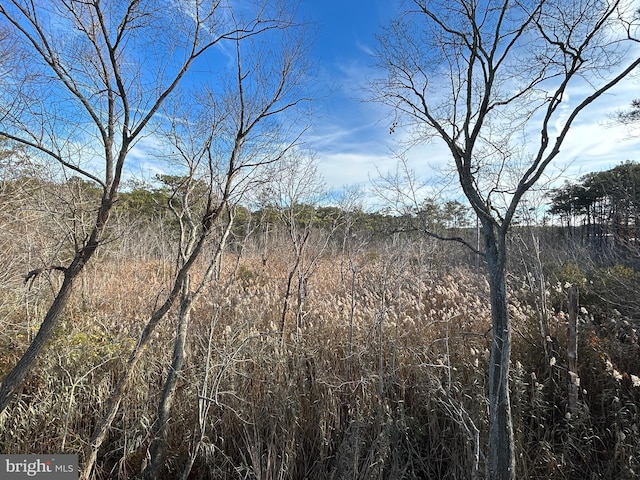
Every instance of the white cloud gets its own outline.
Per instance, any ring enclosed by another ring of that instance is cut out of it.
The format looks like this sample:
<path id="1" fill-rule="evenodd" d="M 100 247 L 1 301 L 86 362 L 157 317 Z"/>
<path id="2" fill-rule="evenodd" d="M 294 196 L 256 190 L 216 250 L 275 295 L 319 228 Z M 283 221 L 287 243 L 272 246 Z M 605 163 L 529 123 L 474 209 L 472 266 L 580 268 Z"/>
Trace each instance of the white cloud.
<path id="1" fill-rule="evenodd" d="M 365 152 L 359 153 L 319 153 L 320 170 L 327 184 L 332 189 L 337 189 L 351 185 L 367 185 L 372 175 L 376 175 L 376 167 L 382 170 L 386 170 L 395 166 L 395 161 L 390 155 L 370 154 Z"/>
<path id="2" fill-rule="evenodd" d="M 123 170 L 123 180 L 126 181 L 132 178 L 139 180 L 152 181 L 155 175 L 168 173 L 177 174 L 175 166 L 173 167 L 161 159 L 163 152 L 166 153 L 167 147 L 162 138 L 157 135 L 147 135 L 140 138 L 131 150 L 127 153 L 127 161 Z"/>
<path id="3" fill-rule="evenodd" d="M 565 170 L 564 177 L 575 178 L 590 172 L 607 170 L 627 160 L 640 160 L 638 153 L 640 149 L 640 125 L 620 125 L 615 118 L 616 114 L 629 106 L 632 100 L 638 96 L 638 85 L 634 80 L 629 79 L 607 94 L 598 99 L 578 116 L 567 136 L 555 165 L 556 170 L 561 169 Z M 584 96 L 585 92 L 579 92 L 583 95 L 572 94 L 572 99 L 580 96 Z"/>

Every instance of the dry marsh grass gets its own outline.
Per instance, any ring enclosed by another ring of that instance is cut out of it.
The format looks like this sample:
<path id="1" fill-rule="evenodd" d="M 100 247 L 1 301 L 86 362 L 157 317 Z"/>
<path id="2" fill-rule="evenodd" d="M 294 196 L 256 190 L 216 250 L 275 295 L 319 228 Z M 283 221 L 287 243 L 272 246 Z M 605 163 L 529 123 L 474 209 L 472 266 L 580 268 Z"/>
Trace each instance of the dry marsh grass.
<path id="1" fill-rule="evenodd" d="M 324 256 L 306 281 L 302 322 L 296 326 L 295 311 L 288 311 L 284 340 L 278 331 L 288 264 L 286 256 L 270 258 L 265 266 L 259 256 L 242 258 L 238 266 L 233 255 L 228 255 L 219 281 L 210 285 L 195 307 L 190 323 L 185 365 L 180 378 L 170 422 L 166 463 L 161 478 L 178 478 L 192 454 L 195 458 L 190 478 L 321 479 L 443 478 L 452 479 L 483 478 L 487 402 L 485 392 L 487 353 L 491 341 L 487 286 L 481 274 L 460 268 L 431 270 L 395 255 L 362 253 L 352 270 L 339 255 Z M 0 450 L 7 453 L 64 451 L 81 455 L 147 318 L 167 290 L 173 265 L 154 259 L 121 261 L 97 263 L 89 268 L 54 337 L 22 391 L 21 396 L 0 418 Z M 566 372 L 544 363 L 532 308 L 515 296 L 510 304 L 515 324 L 512 393 L 520 478 L 628 478 L 639 470 L 636 457 L 639 390 L 615 379 L 604 367 L 609 348 L 600 341 L 594 348 L 595 334 L 585 333 L 581 350 L 584 414 L 568 420 L 561 397 L 566 393 Z M 127 391 L 109 437 L 100 452 L 95 478 L 132 478 L 139 475 L 147 461 L 152 426 L 175 335 L 176 311 L 172 311 L 155 333 Z M 38 317 L 53 291 L 42 277 L 28 293 L 15 289 L 2 305 L 1 374 L 9 369 L 27 345 Z M 562 344 L 563 319 L 554 316 L 558 349 Z M 204 267 L 200 265 L 192 275 L 201 275 Z M 617 442 L 614 449 L 606 447 L 609 440 Z M 618 406 L 604 405 L 618 398 Z"/>

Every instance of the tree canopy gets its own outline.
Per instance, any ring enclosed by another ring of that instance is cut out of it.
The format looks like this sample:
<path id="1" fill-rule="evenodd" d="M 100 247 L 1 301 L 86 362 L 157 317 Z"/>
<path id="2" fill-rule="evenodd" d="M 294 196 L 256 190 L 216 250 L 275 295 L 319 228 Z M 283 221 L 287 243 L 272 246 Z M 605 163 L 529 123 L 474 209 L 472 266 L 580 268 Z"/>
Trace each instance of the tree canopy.
<path id="1" fill-rule="evenodd" d="M 568 182 L 563 186 L 552 191 L 550 213 L 559 216 L 565 225 L 572 227 L 584 227 L 584 238 L 600 242 L 609 238 L 616 242 L 636 242 L 640 225 L 640 164 L 633 162 L 625 162 L 609 170 L 589 173 L 580 178 L 577 182 Z"/>

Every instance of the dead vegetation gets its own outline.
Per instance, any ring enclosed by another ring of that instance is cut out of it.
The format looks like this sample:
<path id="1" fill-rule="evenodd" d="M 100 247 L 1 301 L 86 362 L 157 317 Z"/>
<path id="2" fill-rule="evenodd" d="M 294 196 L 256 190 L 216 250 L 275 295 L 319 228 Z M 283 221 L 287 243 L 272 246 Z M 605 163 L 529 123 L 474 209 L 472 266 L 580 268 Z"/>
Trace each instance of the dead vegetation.
<path id="1" fill-rule="evenodd" d="M 350 256 L 352 270 L 345 256 L 329 248 L 306 283 L 301 321 L 296 321 L 296 308 L 290 308 L 283 339 L 280 330 L 281 305 L 286 283 L 286 256 L 273 256 L 265 263 L 255 249 L 247 248 L 243 257 L 227 254 L 219 281 L 212 282 L 194 309 L 188 331 L 185 363 L 179 379 L 169 425 L 162 478 L 177 478 L 190 470 L 190 478 L 300 479 L 305 478 L 485 478 L 487 417 L 486 373 L 491 336 L 486 284 L 481 273 L 467 268 L 409 261 L 402 248 L 370 247 Z M 512 396 L 520 478 L 632 478 L 638 468 L 638 362 L 619 363 L 638 351 L 638 344 L 600 335 L 588 322 L 581 325 L 580 364 L 581 390 L 578 415 L 567 415 L 566 322 L 563 311 L 551 313 L 548 338 L 541 338 L 536 313 L 524 290 L 510 301 L 516 334 L 512 373 Z M 150 259 L 141 248 L 140 257 L 112 259 L 87 270 L 51 343 L 14 403 L 0 418 L 0 448 L 7 453 L 64 451 L 81 455 L 149 315 L 173 268 L 169 260 Z M 157 330 L 136 370 L 109 435 L 98 456 L 94 478 L 132 478 L 140 475 L 149 459 L 149 448 L 158 399 L 171 358 L 176 312 Z M 30 288 L 8 285 L 2 309 L 1 374 L 5 374 L 29 343 L 42 305 L 51 298 L 56 272 L 43 272 Z M 550 362 L 545 355 L 544 342 L 548 343 Z"/>

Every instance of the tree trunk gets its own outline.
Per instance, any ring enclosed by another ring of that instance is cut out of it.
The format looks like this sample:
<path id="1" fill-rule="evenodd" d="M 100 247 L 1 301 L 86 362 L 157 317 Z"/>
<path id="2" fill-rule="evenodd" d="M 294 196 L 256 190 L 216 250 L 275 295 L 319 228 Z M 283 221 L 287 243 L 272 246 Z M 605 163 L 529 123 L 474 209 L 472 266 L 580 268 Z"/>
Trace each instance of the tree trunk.
<path id="1" fill-rule="evenodd" d="M 89 442 L 85 448 L 84 466 L 80 474 L 80 480 L 87 480 L 90 476 L 97 459 L 98 451 L 105 440 L 112 423 L 115 418 L 129 382 L 133 376 L 137 363 L 142 357 L 155 329 L 164 318 L 178 296 L 185 277 L 189 272 L 193 264 L 198 257 L 206 239 L 207 235 L 204 233 L 187 261 L 177 273 L 172 290 L 164 303 L 154 312 L 142 331 L 137 344 L 131 352 L 124 371 L 110 395 L 107 405 L 107 410 L 98 424 Z"/>
<path id="2" fill-rule="evenodd" d="M 290 301 L 293 278 L 296 272 L 298 264 L 298 259 L 296 259 L 296 262 L 293 268 L 289 271 L 284 297 L 280 321 L 280 327 L 281 343 L 284 344 L 286 323 L 286 317 L 288 310 Z"/>
<path id="3" fill-rule="evenodd" d="M 178 324 L 172 359 L 159 403 L 157 417 L 152 429 L 153 437 L 151 448 L 151 460 L 144 472 L 144 479 L 155 479 L 163 461 L 170 414 L 179 375 L 183 367 L 186 338 L 192 306 L 189 276 L 187 275 L 184 280 L 181 294 L 182 300 L 178 314 Z"/>
<path id="4" fill-rule="evenodd" d="M 42 323 L 35 337 L 25 352 L 15 366 L 4 379 L 0 387 L 0 413 L 4 410 L 13 399 L 16 392 L 20 389 L 34 362 L 50 338 L 59 317 L 64 309 L 73 290 L 74 279 L 79 275 L 80 270 L 76 271 L 67 270 L 65 273 L 64 281 L 53 302 L 48 310 Z"/>
<path id="5" fill-rule="evenodd" d="M 33 364 L 42 350 L 49 340 L 61 314 L 64 310 L 72 293 L 75 280 L 98 248 L 100 239 L 108 221 L 113 202 L 110 198 L 103 198 L 102 203 L 98 211 L 95 225 L 89 238 L 85 245 L 75 253 L 75 257 L 64 271 L 64 281 L 53 302 L 49 308 L 35 337 L 25 352 L 15 366 L 3 380 L 0 386 L 0 414 L 13 399 L 14 395 L 21 387 Z M 115 192 L 116 187 L 112 188 Z"/>
<path id="6" fill-rule="evenodd" d="M 580 380 L 578 374 L 578 324 L 577 320 L 579 300 L 579 292 L 577 286 L 572 286 L 569 291 L 568 308 L 569 317 L 568 322 L 568 353 L 567 351 L 569 381 L 568 388 L 569 393 L 568 398 L 568 412 L 573 415 L 577 412 L 577 407 L 579 392 Z"/>
<path id="7" fill-rule="evenodd" d="M 511 334 L 506 291 L 505 268 L 506 259 L 505 252 L 505 232 L 492 225 L 484 225 L 485 248 L 488 267 L 492 320 L 493 338 L 490 356 L 489 373 L 489 467 L 488 478 L 495 480 L 515 480 L 515 462 L 514 445 L 509 388 L 509 367 L 511 343 Z"/>

